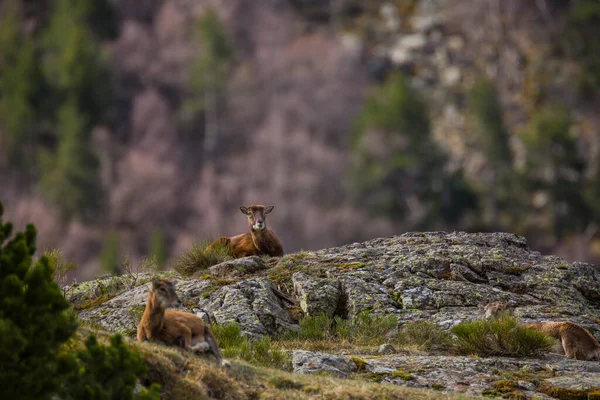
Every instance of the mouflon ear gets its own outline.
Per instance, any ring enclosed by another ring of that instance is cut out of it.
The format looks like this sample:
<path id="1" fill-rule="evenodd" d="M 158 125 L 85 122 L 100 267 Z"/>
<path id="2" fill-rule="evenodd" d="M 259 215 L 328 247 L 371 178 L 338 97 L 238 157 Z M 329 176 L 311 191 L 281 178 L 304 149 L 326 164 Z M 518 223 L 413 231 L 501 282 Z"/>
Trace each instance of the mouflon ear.
<path id="1" fill-rule="evenodd" d="M 245 206 L 241 206 L 239 207 L 242 213 L 246 215 L 248 215 L 249 212 L 247 207 Z"/>
<path id="2" fill-rule="evenodd" d="M 267 214 L 268 214 L 273 211 L 274 207 L 275 206 L 270 205 L 272 206 L 267 206 L 265 209 L 264 213 Z"/>
<path id="3" fill-rule="evenodd" d="M 158 288 L 159 284 L 159 280 L 155 278 L 152 278 L 151 284 L 151 288 L 154 290 L 156 290 Z"/>

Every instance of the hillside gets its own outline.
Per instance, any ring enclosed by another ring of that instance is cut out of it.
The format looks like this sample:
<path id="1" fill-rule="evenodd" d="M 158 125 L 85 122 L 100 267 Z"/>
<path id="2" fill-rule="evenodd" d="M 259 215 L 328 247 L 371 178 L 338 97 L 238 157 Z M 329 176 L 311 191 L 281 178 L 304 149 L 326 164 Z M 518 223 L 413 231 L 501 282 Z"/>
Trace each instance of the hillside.
<path id="1" fill-rule="evenodd" d="M 505 299 L 514 307 L 514 314 L 520 322 L 566 320 L 578 323 L 599 336 L 598 317 L 600 310 L 600 271 L 597 266 L 578 262 L 569 263 L 558 257 L 541 255 L 529 249 L 525 238 L 503 233 L 477 234 L 434 232 L 413 233 L 316 251 L 290 254 L 280 259 L 252 257 L 229 261 L 197 272 L 195 277 L 181 277 L 174 271 L 162 273 L 174 280 L 185 310 L 196 313 L 212 324 L 225 354 L 233 360 L 232 371 L 209 372 L 199 358 L 154 345 L 142 345 L 152 369 L 161 360 L 179 370 L 187 385 L 198 375 L 205 386 L 213 376 L 217 381 L 207 393 L 210 398 L 249 398 L 248 386 L 258 398 L 276 398 L 284 387 L 289 395 L 301 398 L 376 398 L 401 396 L 405 398 L 448 398 L 453 391 L 469 395 L 506 396 L 513 398 L 595 398 L 600 387 L 600 366 L 598 362 L 569 360 L 547 353 L 531 357 L 463 356 L 441 351 L 434 342 L 428 347 L 409 345 L 398 341 L 398 331 L 424 320 L 446 330 L 461 322 L 482 319 L 478 305 Z M 136 273 L 119 277 L 106 277 L 64 289 L 79 314 L 80 321 L 95 330 L 124 333 L 132 338 L 146 301 L 149 275 Z M 243 336 L 257 341 L 269 337 L 266 353 L 282 351 L 290 357 L 274 358 L 265 363 L 295 372 L 291 374 L 249 366 L 237 359 L 242 353 L 227 353 L 232 345 L 225 332 L 230 323 L 237 324 Z M 339 328 L 349 319 L 355 327 L 366 327 L 355 340 L 347 336 L 329 336 L 331 325 L 314 325 L 311 337 L 294 336 L 293 331 L 307 332 L 307 321 L 326 321 L 329 316 Z M 230 385 L 241 388 L 238 395 L 213 391 Z M 436 392 L 396 391 L 393 385 Z M 316 378 L 302 377 L 295 374 L 324 375 Z M 329 377 L 342 377 L 350 380 L 342 381 Z"/>
<path id="2" fill-rule="evenodd" d="M 52 7 L 71 0 L 31 2 L 11 0 L 18 12 L 0 11 L 8 19 L 0 33 L 3 54 L 15 55 L 0 61 L 0 187 L 9 217 L 19 226 L 35 220 L 45 248 L 60 248 L 79 265 L 77 279 L 90 279 L 104 266 L 100 255 L 116 238 L 119 253 L 136 259 L 159 250 L 165 259 L 177 256 L 197 240 L 243 231 L 246 225 L 236 209 L 243 204 L 275 204 L 271 223 L 289 251 L 316 249 L 414 230 L 510 231 L 526 236 L 534 249 L 575 260 L 600 261 L 598 221 L 599 124 L 595 66 L 597 14 L 591 1 L 486 2 L 433 0 L 387 1 L 206 0 L 118 1 L 104 2 L 115 12 L 92 13 L 81 27 L 66 23 L 70 15 Z M 373 99 L 385 94 L 389 77 L 403 75 L 410 89 L 400 85 L 400 101 L 383 115 L 367 115 Z M 405 125 L 413 111 L 409 106 L 416 97 L 423 98 L 418 127 Z M 223 38 L 222 58 L 207 59 L 208 40 Z M 217 16 L 213 31 L 202 31 L 201 21 L 211 9 Z M 89 42 L 66 41 L 83 29 L 90 34 Z M 218 86 L 206 88 L 202 72 L 213 73 Z M 65 99 L 72 95 L 79 99 L 80 117 Z M 357 121 L 369 121 L 361 137 L 356 133 Z M 22 146 L 12 157 L 5 156 L 18 143 Z M 360 164 L 370 157 L 382 163 Z M 73 62 L 60 51 L 80 57 Z M 207 93 L 218 93 L 206 105 Z"/>

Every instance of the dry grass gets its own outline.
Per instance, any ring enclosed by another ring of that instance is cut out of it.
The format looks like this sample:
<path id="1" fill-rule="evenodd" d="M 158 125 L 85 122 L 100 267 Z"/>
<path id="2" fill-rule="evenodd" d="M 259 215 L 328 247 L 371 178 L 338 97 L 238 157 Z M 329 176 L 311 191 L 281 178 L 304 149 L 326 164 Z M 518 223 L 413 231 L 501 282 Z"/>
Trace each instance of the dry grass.
<path id="1" fill-rule="evenodd" d="M 147 368 L 147 372 L 141 383 L 146 386 L 152 383 L 161 384 L 162 398 L 175 400 L 194 399 L 361 399 L 369 400 L 388 399 L 422 400 L 439 399 L 457 400 L 472 398 L 463 395 L 446 393 L 430 390 L 410 388 L 383 383 L 367 382 L 363 380 L 341 379 L 324 376 L 295 374 L 279 370 L 251 365 L 244 361 L 234 360 L 230 368 L 218 369 L 212 357 L 201 357 L 180 349 L 147 342 L 141 343 L 126 339 L 126 343 L 141 353 Z M 71 350 L 83 345 L 83 341 L 91 333 L 95 333 L 99 341 L 106 342 L 110 336 L 107 332 L 80 328 L 75 338 L 71 343 Z"/>
<path id="2" fill-rule="evenodd" d="M 207 247 L 213 242 L 210 241 L 200 241 L 202 242 L 195 243 L 192 248 L 180 256 L 175 262 L 172 268 L 183 276 L 190 276 L 205 271 L 210 267 L 219 263 L 233 259 L 233 255 L 230 248 L 224 244 L 218 243 L 209 251 L 206 251 Z"/>
<path id="3" fill-rule="evenodd" d="M 242 361 L 235 361 L 230 369 L 217 369 L 214 364 L 199 357 L 184 354 L 181 350 L 145 343 L 137 345 L 146 359 L 149 370 L 148 376 L 158 380 L 164 389 L 162 397 L 175 400 L 184 399 L 320 399 L 405 399 L 409 400 L 426 399 L 466 399 L 467 397 L 459 395 L 442 393 L 434 391 L 360 381 L 339 379 L 322 376 L 294 374 L 278 370 L 253 366 Z"/>

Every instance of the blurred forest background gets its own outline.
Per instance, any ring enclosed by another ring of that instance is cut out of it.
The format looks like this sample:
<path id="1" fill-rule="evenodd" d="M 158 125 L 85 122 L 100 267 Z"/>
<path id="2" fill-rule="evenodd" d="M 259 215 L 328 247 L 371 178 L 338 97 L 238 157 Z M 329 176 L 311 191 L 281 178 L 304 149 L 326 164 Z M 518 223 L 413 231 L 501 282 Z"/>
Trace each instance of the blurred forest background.
<path id="1" fill-rule="evenodd" d="M 315 249 L 415 230 L 509 231 L 526 236 L 533 248 L 570 259 L 600 263 L 600 1 L 592 0 L 95 0 L 0 0 L 0 195 L 8 217 L 20 227 L 32 220 L 39 229 L 40 248 L 62 248 L 67 258 L 79 263 L 78 279 L 87 279 L 126 255 L 135 258 L 153 254 L 162 265 L 198 240 L 244 232 L 248 228 L 238 206 L 258 203 L 276 205 L 268 223 L 280 236 L 287 251 Z"/>

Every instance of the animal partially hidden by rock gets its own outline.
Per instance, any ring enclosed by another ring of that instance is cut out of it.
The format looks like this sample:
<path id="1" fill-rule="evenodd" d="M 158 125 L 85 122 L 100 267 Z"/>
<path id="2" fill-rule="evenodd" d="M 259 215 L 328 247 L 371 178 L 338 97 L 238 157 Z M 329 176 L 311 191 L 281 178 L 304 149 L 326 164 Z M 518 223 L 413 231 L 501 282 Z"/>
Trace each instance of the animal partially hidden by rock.
<path id="1" fill-rule="evenodd" d="M 558 354 L 565 355 L 567 358 L 579 360 L 591 360 L 595 359 L 600 360 L 600 344 L 594 336 L 589 331 L 577 324 L 568 321 L 554 322 L 540 322 L 524 324 L 524 327 L 537 330 L 555 338 L 557 342 L 553 348 L 553 352 Z M 486 305 L 484 309 L 485 318 L 498 318 L 508 310 L 507 303 L 503 302 L 493 302 Z"/>
<path id="2" fill-rule="evenodd" d="M 513 309 L 507 304 L 509 303 L 502 301 L 497 302 L 493 302 L 486 304 L 483 310 L 485 319 L 496 318 L 500 317 L 504 313 L 512 314 Z"/>
<path id="3" fill-rule="evenodd" d="M 181 347 L 194 352 L 202 353 L 209 352 L 215 357 L 218 365 L 223 365 L 224 361 L 220 354 L 217 342 L 209 327 L 205 325 L 202 319 L 193 314 L 174 310 L 166 310 L 166 308 L 181 305 L 181 301 L 176 293 L 174 284 L 167 280 L 159 280 L 153 279 L 149 289 L 146 307 L 138 327 L 137 336 L 138 341 L 150 340 L 168 345 Z"/>
<path id="4" fill-rule="evenodd" d="M 272 230 L 268 229 L 266 223 L 266 215 L 273 211 L 274 206 L 253 205 L 248 207 L 244 206 L 240 207 L 241 212 L 248 217 L 249 232 L 231 237 L 221 237 L 206 248 L 205 252 L 209 252 L 217 246 L 226 246 L 230 248 L 235 258 L 253 256 L 268 255 L 274 257 L 279 257 L 284 255 L 284 251 L 281 242 Z"/>

